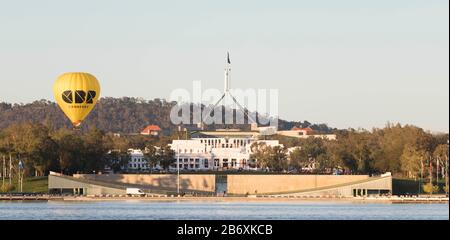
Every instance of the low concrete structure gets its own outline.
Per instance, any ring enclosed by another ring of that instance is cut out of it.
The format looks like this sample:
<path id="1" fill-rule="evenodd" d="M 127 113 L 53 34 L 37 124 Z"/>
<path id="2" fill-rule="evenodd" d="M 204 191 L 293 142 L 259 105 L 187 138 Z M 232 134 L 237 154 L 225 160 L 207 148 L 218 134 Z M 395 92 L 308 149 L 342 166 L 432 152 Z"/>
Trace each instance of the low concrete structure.
<path id="1" fill-rule="evenodd" d="M 350 183 L 369 179 L 368 175 L 285 175 L 228 175 L 227 184 L 227 189 L 229 194 L 273 194 L 285 192 L 298 192 L 310 189 L 314 189 L 333 186 L 341 184 L 350 184 Z"/>
<path id="2" fill-rule="evenodd" d="M 101 184 L 88 181 L 83 181 L 82 179 L 78 179 L 68 176 L 51 172 L 48 178 L 48 185 L 49 191 L 70 192 L 74 194 L 87 195 L 92 195 L 115 194 L 126 194 L 126 186 L 116 185 L 109 183 L 105 183 Z"/>
<path id="3" fill-rule="evenodd" d="M 293 196 L 324 196 L 353 197 L 386 194 L 390 195 L 392 191 L 392 176 L 378 177 L 370 177 L 366 175 L 285 175 L 227 174 L 180 174 L 180 192 L 189 192 L 210 195 L 222 195 L 233 196 L 256 195 Z M 177 175 L 173 174 L 113 174 L 109 175 L 77 174 L 72 177 L 52 173 L 49 177 L 49 189 L 62 189 L 71 190 L 75 193 L 86 195 L 119 194 L 125 194 L 126 187 L 135 187 L 143 189 L 148 193 L 169 194 L 175 194 L 177 187 Z"/>
<path id="4" fill-rule="evenodd" d="M 177 175 L 171 174 L 102 174 L 98 175 L 92 174 L 75 174 L 73 177 L 77 179 L 86 180 L 104 183 L 111 183 L 117 185 L 124 185 L 150 188 L 158 190 L 162 189 L 167 190 L 177 190 Z M 215 190 L 215 174 L 182 174 L 180 177 L 180 191 L 214 192 Z"/>
<path id="5" fill-rule="evenodd" d="M 297 191 L 274 194 L 281 196 L 322 196 L 345 197 L 366 197 L 372 195 L 392 195 L 392 176 L 387 176 L 385 177 L 373 177 L 357 181 L 334 185 L 322 187 L 307 189 L 301 191 Z"/>

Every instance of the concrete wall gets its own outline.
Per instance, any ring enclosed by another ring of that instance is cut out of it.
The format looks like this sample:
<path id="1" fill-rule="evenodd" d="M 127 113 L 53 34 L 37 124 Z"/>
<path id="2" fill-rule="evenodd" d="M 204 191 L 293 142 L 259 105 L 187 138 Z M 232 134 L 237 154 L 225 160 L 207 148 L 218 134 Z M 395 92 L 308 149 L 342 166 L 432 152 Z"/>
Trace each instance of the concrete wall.
<path id="1" fill-rule="evenodd" d="M 386 177 L 374 177 L 362 182 L 356 182 L 356 183 L 338 187 L 333 187 L 322 190 L 315 190 L 303 192 L 283 194 L 278 194 L 280 195 L 299 196 L 303 195 L 314 196 L 321 196 L 328 195 L 349 197 L 353 197 L 353 190 L 375 190 L 375 192 L 380 191 L 387 191 L 392 194 L 392 176 Z"/>
<path id="2" fill-rule="evenodd" d="M 369 175 L 228 175 L 227 182 L 227 192 L 231 194 L 266 194 L 286 192 L 307 190 L 310 189 L 331 186 L 369 179 Z"/>
<path id="3" fill-rule="evenodd" d="M 278 194 L 299 191 L 310 190 L 316 188 L 330 187 L 342 184 L 349 184 L 369 179 L 369 175 L 263 175 L 231 174 L 226 177 L 227 193 L 232 194 Z M 101 175 L 85 174 L 75 174 L 74 178 L 84 179 L 108 183 L 140 185 L 151 188 L 151 187 L 175 190 L 177 186 L 177 175 L 173 174 L 105 174 Z M 182 191 L 187 191 L 191 190 L 209 192 L 215 192 L 216 188 L 215 178 L 215 174 L 180 174 L 180 187 Z"/>
<path id="4" fill-rule="evenodd" d="M 177 175 L 167 174 L 105 174 L 101 175 L 83 174 L 75 174 L 74 177 L 78 178 L 111 183 L 119 183 L 141 185 L 146 185 L 150 187 L 164 188 L 177 189 Z M 180 174 L 180 190 L 195 190 L 200 191 L 215 192 L 215 175 L 209 174 Z"/>
<path id="5" fill-rule="evenodd" d="M 91 186 L 85 189 L 86 193 L 86 195 L 92 195 L 111 194 L 116 194 L 120 195 L 122 194 L 126 194 L 126 190 L 124 189 L 118 189 L 105 187 L 93 185 L 89 185 Z"/>
<path id="6" fill-rule="evenodd" d="M 109 194 L 124 194 L 126 193 L 125 189 L 114 188 L 110 187 L 102 186 L 76 181 L 76 179 L 72 179 L 69 177 L 64 177 L 52 175 L 49 175 L 48 180 L 48 188 L 51 189 L 77 189 L 75 188 L 83 189 L 84 194 L 90 195 Z"/>

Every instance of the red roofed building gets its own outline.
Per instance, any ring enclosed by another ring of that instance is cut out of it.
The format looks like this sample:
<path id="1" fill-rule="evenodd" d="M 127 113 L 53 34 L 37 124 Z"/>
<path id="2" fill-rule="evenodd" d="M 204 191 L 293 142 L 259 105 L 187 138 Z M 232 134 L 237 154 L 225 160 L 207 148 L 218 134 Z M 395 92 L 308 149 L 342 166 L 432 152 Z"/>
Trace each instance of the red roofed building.
<path id="1" fill-rule="evenodd" d="M 294 127 L 290 130 L 286 130 L 278 131 L 277 134 L 280 135 L 291 137 L 301 138 L 305 139 L 310 137 L 319 138 L 330 140 L 336 140 L 336 135 L 334 134 L 315 134 L 313 129 L 309 128 L 311 127 L 301 128 L 298 127 Z"/>
<path id="2" fill-rule="evenodd" d="M 296 131 L 299 132 L 300 135 L 308 135 L 314 131 L 310 128 L 309 127 L 305 128 L 294 127 L 290 130 L 292 131 Z"/>
<path id="3" fill-rule="evenodd" d="M 141 134 L 144 135 L 151 135 L 155 136 L 159 135 L 159 134 L 161 130 L 161 128 L 159 126 L 155 125 L 148 125 L 145 129 L 141 131 Z"/>

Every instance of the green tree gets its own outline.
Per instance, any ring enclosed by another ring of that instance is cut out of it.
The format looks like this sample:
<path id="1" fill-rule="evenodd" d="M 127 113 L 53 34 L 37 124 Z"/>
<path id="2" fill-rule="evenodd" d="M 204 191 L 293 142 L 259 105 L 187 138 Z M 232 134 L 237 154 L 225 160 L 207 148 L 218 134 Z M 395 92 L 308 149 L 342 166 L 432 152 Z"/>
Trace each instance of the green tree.
<path id="1" fill-rule="evenodd" d="M 101 131 L 97 129 L 93 129 L 88 132 L 82 136 L 83 146 L 84 151 L 82 155 L 82 168 L 86 172 L 93 172 L 93 171 L 97 172 L 103 170 L 107 162 L 107 158 L 108 146 L 105 141 L 106 139 L 105 134 Z"/>
<path id="2" fill-rule="evenodd" d="M 158 164 L 158 162 L 162 160 L 160 155 L 162 152 L 163 151 L 158 151 L 158 148 L 152 145 L 147 145 L 146 150 L 144 153 L 145 157 L 148 162 L 150 167 L 153 168 Z"/>
<path id="3" fill-rule="evenodd" d="M 256 142 L 251 145 L 251 150 L 252 154 L 250 155 L 250 159 L 254 160 L 256 162 L 256 166 L 262 168 L 266 168 L 270 166 L 271 165 L 270 158 L 270 147 L 268 146 L 263 142 Z"/>
<path id="4" fill-rule="evenodd" d="M 123 152 L 116 150 L 112 150 L 107 154 L 106 159 L 106 165 L 110 167 L 114 173 L 119 172 L 123 170 L 123 167 L 127 166 L 127 165 L 131 159 L 131 156 L 126 152 L 127 151 Z"/>
<path id="5" fill-rule="evenodd" d="M 159 161 L 162 168 L 164 169 L 168 169 L 169 166 L 175 162 L 174 155 L 175 157 L 175 153 L 169 146 L 166 146 L 159 148 L 157 152 L 158 160 Z"/>
<path id="6" fill-rule="evenodd" d="M 74 133 L 73 130 L 61 129 L 53 134 L 53 138 L 57 144 L 58 148 L 57 155 L 58 153 L 58 158 L 59 168 L 61 173 L 68 174 L 75 173 L 79 171 L 83 171 L 81 163 L 82 159 L 82 155 L 84 151 L 84 146 L 83 141 L 79 135 Z"/>
<path id="7" fill-rule="evenodd" d="M 276 171 L 278 171 L 287 170 L 288 166 L 287 157 L 287 150 L 283 147 L 279 146 L 275 146 L 271 148 L 270 149 L 270 163 L 269 167 Z"/>
<path id="8" fill-rule="evenodd" d="M 435 149 L 433 155 L 436 160 L 439 164 L 438 164 L 441 168 L 441 175 L 444 177 L 445 181 L 445 185 L 444 189 L 447 194 L 448 192 L 449 180 L 448 176 L 449 164 L 449 149 L 447 144 L 439 144 Z M 438 172 L 439 174 L 439 170 L 438 168 Z"/>
<path id="9" fill-rule="evenodd" d="M 401 156 L 401 169 L 406 173 L 407 177 L 412 178 L 417 178 L 421 172 L 423 168 L 423 164 L 425 153 L 424 151 L 420 150 L 418 150 L 415 146 L 411 144 L 407 144 L 404 148 L 403 154 Z"/>
<path id="10" fill-rule="evenodd" d="M 423 191 L 426 193 L 431 194 L 438 193 L 439 191 L 439 187 L 438 185 L 434 185 L 430 183 L 428 183 L 423 185 Z"/>
<path id="11" fill-rule="evenodd" d="M 287 151 L 284 147 L 278 146 L 272 147 L 267 145 L 263 142 L 254 142 L 251 147 L 252 154 L 250 155 L 250 159 L 255 160 L 257 164 L 257 166 L 264 169 L 267 168 L 271 169 L 275 171 L 279 171 L 286 170 L 288 166 L 287 155 Z"/>
<path id="12" fill-rule="evenodd" d="M 11 126 L 4 131 L 3 149 L 15 156 L 16 162 L 20 160 L 25 163 L 25 169 L 29 174 L 32 173 L 35 175 L 43 175 L 56 160 L 56 143 L 50 138 L 48 129 L 43 124 L 36 124 L 27 123 L 23 124 L 16 124 Z"/>
<path id="13" fill-rule="evenodd" d="M 306 153 L 303 151 L 300 150 L 302 149 L 298 147 L 291 152 L 290 151 L 289 158 L 289 165 L 294 168 L 298 170 L 301 170 L 302 167 L 306 165 L 308 161 L 308 157 Z"/>

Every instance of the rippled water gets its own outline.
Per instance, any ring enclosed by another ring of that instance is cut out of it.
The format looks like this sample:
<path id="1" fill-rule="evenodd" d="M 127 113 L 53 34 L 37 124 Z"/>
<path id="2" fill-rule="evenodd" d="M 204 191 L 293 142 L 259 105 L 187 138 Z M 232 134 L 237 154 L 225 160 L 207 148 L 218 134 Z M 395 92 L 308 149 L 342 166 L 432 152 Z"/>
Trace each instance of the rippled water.
<path id="1" fill-rule="evenodd" d="M 331 202 L 287 202 L 280 203 L 264 202 L 162 202 L 128 200 L 126 201 L 84 202 L 58 202 L 54 201 L 48 202 L 0 202 L 0 219 L 189 219 L 199 219 L 203 220 L 216 219 L 231 219 L 235 220 L 248 219 L 299 219 L 303 220 L 342 219 L 346 220 L 373 219 L 403 219 L 407 220 L 424 219 L 449 220 L 449 204 L 401 204 L 379 203 Z"/>

